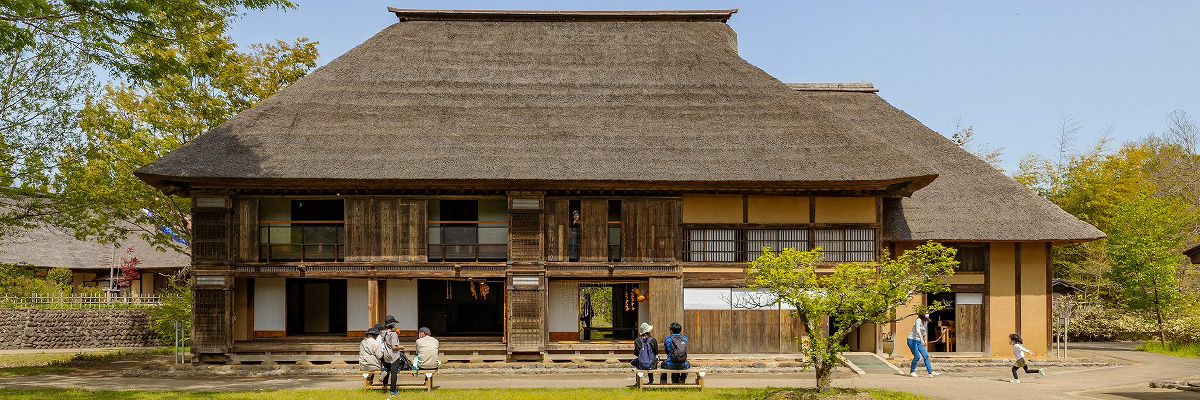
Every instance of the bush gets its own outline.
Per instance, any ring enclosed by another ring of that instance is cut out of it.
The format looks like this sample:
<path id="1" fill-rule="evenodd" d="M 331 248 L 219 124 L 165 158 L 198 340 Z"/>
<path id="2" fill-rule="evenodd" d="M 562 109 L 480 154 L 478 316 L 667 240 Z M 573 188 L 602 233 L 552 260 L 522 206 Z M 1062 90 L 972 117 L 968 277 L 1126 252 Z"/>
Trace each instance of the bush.
<path id="1" fill-rule="evenodd" d="M 1180 344 L 1200 344 L 1200 317 L 1194 316 L 1172 319 L 1165 322 L 1166 337 L 1169 342 Z"/>
<path id="2" fill-rule="evenodd" d="M 155 332 L 163 343 L 169 345 L 173 344 L 175 328 L 174 321 L 183 321 L 184 326 L 185 344 L 190 340 L 192 312 L 192 291 L 186 284 L 173 283 L 162 295 L 162 303 L 150 311 L 151 320 L 150 329 Z"/>
<path id="3" fill-rule="evenodd" d="M 1110 341 L 1147 340 L 1156 336 L 1156 326 L 1152 321 L 1134 313 L 1098 306 L 1082 310 L 1071 318 L 1068 334 L 1071 341 Z M 1056 327 L 1056 331 L 1061 329 L 1060 325 Z"/>

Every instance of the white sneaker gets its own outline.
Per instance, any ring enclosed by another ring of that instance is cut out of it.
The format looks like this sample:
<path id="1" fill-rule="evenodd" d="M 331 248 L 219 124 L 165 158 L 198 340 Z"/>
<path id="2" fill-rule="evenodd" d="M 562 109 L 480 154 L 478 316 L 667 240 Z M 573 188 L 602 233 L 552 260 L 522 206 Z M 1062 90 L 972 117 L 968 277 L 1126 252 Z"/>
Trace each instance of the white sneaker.
<path id="1" fill-rule="evenodd" d="M 933 377 L 941 375 L 941 373 L 939 372 L 934 371 L 929 373 L 928 377 Z"/>
<path id="2" fill-rule="evenodd" d="M 910 372 L 909 376 L 914 377 L 918 377 L 918 375 L 914 372 Z"/>
<path id="3" fill-rule="evenodd" d="M 1013 379 L 1008 382 L 1012 383 L 1021 383 L 1019 379 Z"/>

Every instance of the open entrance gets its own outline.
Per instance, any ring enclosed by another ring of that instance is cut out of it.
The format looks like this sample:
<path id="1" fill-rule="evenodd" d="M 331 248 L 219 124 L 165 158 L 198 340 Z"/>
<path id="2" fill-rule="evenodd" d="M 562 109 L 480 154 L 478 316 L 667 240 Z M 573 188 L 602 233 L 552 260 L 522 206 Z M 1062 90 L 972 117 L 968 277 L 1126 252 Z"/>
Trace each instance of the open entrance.
<path id="1" fill-rule="evenodd" d="M 288 336 L 307 334 L 326 334 L 343 336 L 346 334 L 347 290 L 347 280 L 330 280 L 295 278 L 286 280 L 287 290 L 287 314 L 286 327 Z"/>
<path id="2" fill-rule="evenodd" d="M 645 297 L 638 284 L 628 283 L 581 283 L 579 287 L 580 307 L 579 311 L 581 333 L 580 338 L 584 340 L 631 340 L 635 338 L 639 318 L 638 314 Z"/>
<path id="3" fill-rule="evenodd" d="M 940 293 L 926 296 L 927 305 L 937 301 L 941 303 L 945 308 L 931 313 L 929 331 L 931 341 L 929 351 L 934 352 L 983 352 L 983 317 L 982 313 L 983 293 Z"/>
<path id="4" fill-rule="evenodd" d="M 493 338 L 498 339 L 504 335 L 503 316 L 504 281 L 500 280 L 489 281 L 481 280 L 418 280 L 418 324 L 423 327 L 428 327 L 439 337 L 462 337 Z"/>

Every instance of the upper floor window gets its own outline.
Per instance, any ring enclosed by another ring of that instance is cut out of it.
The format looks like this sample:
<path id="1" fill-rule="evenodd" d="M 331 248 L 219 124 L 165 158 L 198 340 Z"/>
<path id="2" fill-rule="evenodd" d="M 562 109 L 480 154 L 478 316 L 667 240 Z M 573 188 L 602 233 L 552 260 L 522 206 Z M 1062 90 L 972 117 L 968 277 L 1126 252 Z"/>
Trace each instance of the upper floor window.
<path id="1" fill-rule="evenodd" d="M 428 261 L 506 261 L 508 256 L 508 213 L 506 199 L 489 200 L 430 200 L 428 208 Z"/>
<path id="2" fill-rule="evenodd" d="M 300 199 L 264 199 L 259 202 L 259 260 L 268 262 L 343 261 L 345 257 L 344 206 L 343 200 Z"/>
<path id="3" fill-rule="evenodd" d="M 750 262 L 761 256 L 764 246 L 776 252 L 789 248 L 805 251 L 818 247 L 822 247 L 824 262 L 868 262 L 876 260 L 876 230 L 872 228 L 807 228 L 801 227 L 772 229 L 762 228 L 736 227 L 704 228 L 697 227 L 684 229 L 684 261 L 693 262 Z"/>
<path id="4" fill-rule="evenodd" d="M 960 264 L 956 267 L 955 272 L 985 272 L 988 264 L 988 248 L 986 243 L 954 243 L 947 246 L 957 249 L 955 258 Z"/>

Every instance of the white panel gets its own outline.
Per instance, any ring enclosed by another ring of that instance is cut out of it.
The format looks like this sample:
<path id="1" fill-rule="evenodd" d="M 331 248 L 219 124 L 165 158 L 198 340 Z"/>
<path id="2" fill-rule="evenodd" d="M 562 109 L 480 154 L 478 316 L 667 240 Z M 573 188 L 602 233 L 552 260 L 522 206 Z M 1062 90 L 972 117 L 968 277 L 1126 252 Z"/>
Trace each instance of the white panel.
<path id="1" fill-rule="evenodd" d="M 418 330 L 418 314 L 417 306 L 418 302 L 417 281 L 412 279 L 405 279 L 401 280 L 387 280 L 387 295 L 386 314 L 394 316 L 398 322 L 398 328 L 402 330 Z"/>
<path id="2" fill-rule="evenodd" d="M 979 305 L 983 304 L 983 293 L 956 293 L 956 304 L 973 305 Z"/>
<path id="3" fill-rule="evenodd" d="M 253 330 L 260 331 L 286 331 L 286 286 L 284 278 L 256 278 L 254 285 L 254 306 Z"/>
<path id="4" fill-rule="evenodd" d="M 731 288 L 684 288 L 684 310 L 730 310 Z M 654 302 L 654 299 L 649 300 Z"/>
<path id="5" fill-rule="evenodd" d="M 502 224 L 480 224 L 480 228 L 478 232 L 478 243 L 483 244 L 506 244 L 508 240 L 507 227 L 508 215 L 507 200 L 480 200 L 478 203 L 478 217 L 480 221 L 506 221 Z"/>
<path id="6" fill-rule="evenodd" d="M 579 284 L 574 282 L 557 282 L 551 281 L 548 286 L 549 303 L 547 312 L 548 328 L 550 332 L 579 332 L 578 317 L 579 303 Z"/>
<path id="7" fill-rule="evenodd" d="M 349 279 L 347 282 L 347 330 L 352 331 L 364 331 L 370 328 L 369 322 L 369 318 L 367 286 L 368 281 L 364 279 Z"/>

